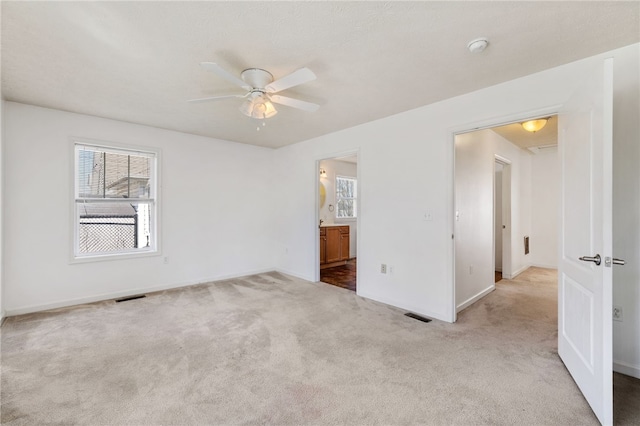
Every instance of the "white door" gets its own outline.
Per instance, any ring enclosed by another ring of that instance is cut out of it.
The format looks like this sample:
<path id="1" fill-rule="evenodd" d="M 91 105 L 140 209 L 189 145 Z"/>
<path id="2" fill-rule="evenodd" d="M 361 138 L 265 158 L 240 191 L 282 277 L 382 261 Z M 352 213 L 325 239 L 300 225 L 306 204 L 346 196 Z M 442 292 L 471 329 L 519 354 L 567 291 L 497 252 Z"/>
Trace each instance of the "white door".
<path id="1" fill-rule="evenodd" d="M 596 415 L 602 424 L 611 424 L 613 420 L 612 353 L 612 268 L 604 260 L 612 257 L 612 133 L 613 59 L 607 59 L 565 105 L 559 117 L 561 175 L 561 198 L 558 321 L 558 353 Z M 585 256 L 600 259 L 599 264 L 594 260 L 584 259 Z"/>

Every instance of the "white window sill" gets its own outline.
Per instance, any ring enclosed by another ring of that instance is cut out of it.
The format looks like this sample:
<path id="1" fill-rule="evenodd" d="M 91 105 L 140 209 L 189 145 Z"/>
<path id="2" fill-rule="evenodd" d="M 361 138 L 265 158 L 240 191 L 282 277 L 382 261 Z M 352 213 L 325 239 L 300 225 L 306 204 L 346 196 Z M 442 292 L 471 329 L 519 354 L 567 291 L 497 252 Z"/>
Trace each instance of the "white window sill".
<path id="1" fill-rule="evenodd" d="M 163 254 L 158 250 L 147 250 L 140 252 L 132 252 L 108 254 L 91 255 L 81 256 L 73 256 L 68 263 L 73 264 L 77 264 L 97 262 L 106 261 L 127 260 L 132 259 L 148 257 L 160 256 Z"/>

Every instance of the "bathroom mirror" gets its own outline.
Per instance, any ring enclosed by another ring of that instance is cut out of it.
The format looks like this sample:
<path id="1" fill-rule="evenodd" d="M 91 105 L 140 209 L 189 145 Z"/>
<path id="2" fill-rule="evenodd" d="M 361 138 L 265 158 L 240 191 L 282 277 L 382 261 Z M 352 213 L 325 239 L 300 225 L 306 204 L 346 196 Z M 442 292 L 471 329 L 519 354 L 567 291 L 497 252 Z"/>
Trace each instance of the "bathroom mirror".
<path id="1" fill-rule="evenodd" d="M 320 182 L 319 185 L 319 205 L 321 209 L 324 205 L 326 200 L 326 190 L 323 184 L 323 183 Z"/>

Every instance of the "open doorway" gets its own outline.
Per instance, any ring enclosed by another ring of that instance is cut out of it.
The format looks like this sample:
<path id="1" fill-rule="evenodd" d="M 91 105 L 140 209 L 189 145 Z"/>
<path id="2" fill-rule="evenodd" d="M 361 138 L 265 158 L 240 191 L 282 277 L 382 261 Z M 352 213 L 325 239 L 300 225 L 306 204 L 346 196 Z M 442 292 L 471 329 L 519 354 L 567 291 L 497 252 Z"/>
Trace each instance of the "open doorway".
<path id="1" fill-rule="evenodd" d="M 502 219 L 503 202 L 502 197 L 502 184 L 503 164 L 497 160 L 494 165 L 494 235 L 494 248 L 495 254 L 494 259 L 495 283 L 502 281 L 502 258 L 503 254 L 502 245 L 503 247 L 502 240 L 503 229 L 505 229 Z"/>
<path id="2" fill-rule="evenodd" d="M 493 200 L 493 213 L 494 219 L 493 223 L 494 241 L 494 282 L 496 283 L 500 281 L 504 278 L 510 277 L 511 263 L 511 162 L 507 159 L 495 154 L 494 169 Z"/>
<path id="3" fill-rule="evenodd" d="M 357 154 L 324 159 L 318 162 L 318 184 L 319 252 L 319 281 L 353 291 L 357 290 L 357 228 L 358 206 L 358 184 L 357 173 L 358 161 Z"/>
<path id="4" fill-rule="evenodd" d="M 546 126 L 533 132 L 524 130 L 521 122 L 459 134 L 455 138 L 455 291 L 456 313 L 461 311 L 495 290 L 497 281 L 506 284 L 511 280 L 532 266 L 550 269 L 557 269 L 557 225 L 559 174 L 557 155 L 557 116 L 544 117 Z"/>

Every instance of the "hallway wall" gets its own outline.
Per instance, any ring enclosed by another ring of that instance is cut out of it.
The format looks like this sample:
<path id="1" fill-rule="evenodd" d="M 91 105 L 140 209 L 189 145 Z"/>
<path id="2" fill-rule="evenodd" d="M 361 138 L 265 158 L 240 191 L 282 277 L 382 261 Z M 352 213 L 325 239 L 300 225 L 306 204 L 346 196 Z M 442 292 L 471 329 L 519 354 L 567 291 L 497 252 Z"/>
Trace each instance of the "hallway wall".
<path id="1" fill-rule="evenodd" d="M 532 170 L 532 215 L 530 247 L 531 251 L 530 265 L 546 268 L 558 268 L 558 248 L 559 240 L 558 236 L 560 175 L 558 153 L 557 148 L 546 148 L 531 156 Z"/>
<path id="2" fill-rule="evenodd" d="M 511 236 L 510 247 L 504 247 L 510 252 L 511 265 L 503 265 L 503 277 L 508 278 L 514 277 L 530 266 L 530 256 L 524 254 L 523 237 L 531 233 L 531 155 L 491 130 L 487 129 L 459 135 L 455 137 L 455 224 L 456 306 L 458 310 L 463 309 L 495 288 L 494 277 L 494 243 L 495 239 L 494 226 L 494 168 L 496 154 L 510 161 L 511 179 L 511 216 L 503 221 L 507 226 Z"/>

